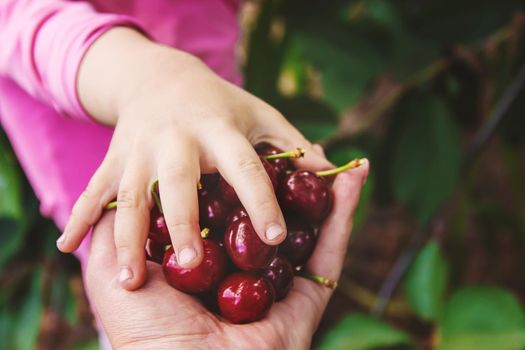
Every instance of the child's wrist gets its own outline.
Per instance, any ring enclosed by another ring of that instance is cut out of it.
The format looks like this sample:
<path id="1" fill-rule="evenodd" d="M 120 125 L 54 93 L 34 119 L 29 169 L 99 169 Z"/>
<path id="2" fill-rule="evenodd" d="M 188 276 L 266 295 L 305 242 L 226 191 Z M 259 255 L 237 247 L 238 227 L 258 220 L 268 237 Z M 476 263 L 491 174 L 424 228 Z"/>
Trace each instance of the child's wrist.
<path id="1" fill-rule="evenodd" d="M 205 67 L 204 63 L 196 57 L 184 52 L 160 45 L 155 44 L 147 49 L 141 56 L 137 58 L 125 81 L 122 82 L 116 102 L 116 113 L 117 117 L 126 114 L 130 106 L 153 92 L 161 93 L 166 88 L 178 85 L 182 85 L 196 70 Z"/>
<path id="2" fill-rule="evenodd" d="M 144 92 L 160 84 L 161 80 L 171 79 L 192 69 L 190 67 L 202 64 L 198 59 L 190 55 L 156 43 L 149 40 L 136 30 L 125 27 L 115 27 L 97 39 L 88 51 L 80 67 L 77 87 L 81 102 L 87 111 L 98 121 L 104 124 L 113 125 L 117 123 L 120 114 L 127 104 L 139 97 Z"/>

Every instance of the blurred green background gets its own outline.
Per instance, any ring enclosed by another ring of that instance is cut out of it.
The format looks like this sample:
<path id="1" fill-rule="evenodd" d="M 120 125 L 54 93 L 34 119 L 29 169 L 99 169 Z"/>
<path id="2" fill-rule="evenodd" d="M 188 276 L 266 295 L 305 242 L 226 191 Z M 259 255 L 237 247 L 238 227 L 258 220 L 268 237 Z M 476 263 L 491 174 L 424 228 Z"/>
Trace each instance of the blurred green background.
<path id="1" fill-rule="evenodd" d="M 246 88 L 275 106 L 309 138 L 324 145 L 330 159 L 339 165 L 357 156 L 369 157 L 372 167 L 356 217 L 347 262 L 338 288 L 313 341 L 316 349 L 430 349 L 525 350 L 525 120 L 523 116 L 525 103 L 525 7 L 522 1 L 426 0 L 299 1 L 295 0 L 269 1 L 248 1 L 240 17 L 245 34 L 240 52 L 246 76 Z M 73 257 L 59 254 L 55 247 L 57 228 L 38 214 L 38 204 L 12 152 L 4 134 L 0 132 L 0 349 L 97 349 L 96 334 L 82 287 L 79 265 Z"/>

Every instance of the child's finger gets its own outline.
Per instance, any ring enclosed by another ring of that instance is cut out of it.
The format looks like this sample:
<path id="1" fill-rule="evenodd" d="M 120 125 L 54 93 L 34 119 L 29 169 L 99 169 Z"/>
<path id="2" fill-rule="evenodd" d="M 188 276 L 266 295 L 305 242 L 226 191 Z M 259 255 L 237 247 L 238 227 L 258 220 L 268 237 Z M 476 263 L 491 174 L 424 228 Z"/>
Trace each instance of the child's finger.
<path id="1" fill-rule="evenodd" d="M 277 201 L 272 184 L 258 156 L 252 146 L 244 136 L 236 132 L 226 133 L 216 138 L 219 143 L 215 145 L 215 156 L 217 160 L 219 170 L 229 184 L 233 186 L 241 202 L 246 209 L 257 233 L 266 244 L 275 245 L 281 242 L 286 237 L 286 228 L 283 216 Z"/>
<path id="2" fill-rule="evenodd" d="M 125 289 L 132 290 L 139 288 L 144 281 L 146 276 L 145 263 L 145 246 L 148 233 L 149 223 L 149 215 L 151 199 L 149 192 L 149 174 L 145 173 L 144 169 L 149 169 L 148 162 L 137 159 L 131 159 L 122 177 L 117 196 L 117 208 L 115 218 L 115 243 L 117 254 L 118 265 L 120 270 L 119 275 L 119 279 L 122 285 Z"/>
<path id="3" fill-rule="evenodd" d="M 264 117 L 265 122 L 263 126 L 265 135 L 266 133 L 271 138 L 270 143 L 286 151 L 300 147 L 304 149 L 305 151 L 304 157 L 294 160 L 298 168 L 310 170 L 319 170 L 333 167 L 333 164 L 327 160 L 320 146 L 311 144 L 305 137 L 276 110 L 270 109 Z"/>
<path id="4" fill-rule="evenodd" d="M 97 223 L 105 206 L 114 198 L 117 191 L 117 183 L 115 180 L 120 176 L 114 168 L 110 167 L 109 162 L 104 161 L 97 170 L 91 179 L 88 185 L 76 202 L 73 207 L 71 215 L 65 228 L 63 233 L 57 241 L 57 248 L 63 252 L 72 252 L 77 249 L 90 228 Z"/>
<path id="5" fill-rule="evenodd" d="M 161 153 L 158 170 L 160 195 L 165 218 L 178 263 L 183 267 L 191 268 L 199 265 L 202 259 L 202 243 L 200 235 L 197 190 L 197 185 L 199 177 L 199 158 L 195 151 L 196 147 L 179 139 L 175 141 L 171 140 Z"/>

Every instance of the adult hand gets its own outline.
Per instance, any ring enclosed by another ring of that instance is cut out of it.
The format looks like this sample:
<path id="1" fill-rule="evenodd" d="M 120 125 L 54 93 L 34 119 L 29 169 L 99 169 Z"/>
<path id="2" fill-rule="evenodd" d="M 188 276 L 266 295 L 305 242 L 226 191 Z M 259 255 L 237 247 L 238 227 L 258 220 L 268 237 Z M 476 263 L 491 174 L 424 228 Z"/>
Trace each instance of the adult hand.
<path id="1" fill-rule="evenodd" d="M 309 348 L 312 335 L 316 329 L 333 291 L 312 281 L 298 277 L 294 278 L 294 286 L 285 299 L 273 305 L 266 317 L 257 322 L 243 325 L 234 325 L 208 311 L 197 299 L 173 288 L 166 283 L 160 265 L 148 262 L 148 278 L 143 288 L 130 292 L 120 287 L 116 254 L 113 238 L 114 213 L 106 213 L 94 229 L 90 257 L 85 277 L 88 294 L 97 311 L 100 320 L 114 348 L 121 349 L 225 348 L 230 349 L 304 349 Z M 368 162 L 359 168 L 337 175 L 333 187 L 335 198 L 333 211 L 322 227 L 315 250 L 306 267 L 308 272 L 337 280 L 340 274 L 352 225 L 352 218 L 359 199 L 361 189 L 368 173 Z"/>

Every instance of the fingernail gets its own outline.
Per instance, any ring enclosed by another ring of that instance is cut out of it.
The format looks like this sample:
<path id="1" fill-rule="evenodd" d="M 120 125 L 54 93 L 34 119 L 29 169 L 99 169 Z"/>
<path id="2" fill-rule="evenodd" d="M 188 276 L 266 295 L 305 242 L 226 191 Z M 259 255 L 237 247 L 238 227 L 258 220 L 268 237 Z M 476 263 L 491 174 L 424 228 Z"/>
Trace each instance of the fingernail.
<path id="1" fill-rule="evenodd" d="M 133 274 L 130 268 L 128 267 L 121 267 L 120 272 L 120 274 L 119 278 L 120 282 L 124 282 L 127 280 L 131 279 L 133 276 Z"/>
<path id="2" fill-rule="evenodd" d="M 56 243 L 57 245 L 61 245 L 65 242 L 66 236 L 64 232 L 57 240 Z"/>
<path id="3" fill-rule="evenodd" d="M 187 265 L 196 258 L 197 254 L 195 250 L 191 247 L 186 247 L 179 251 L 178 257 L 178 261 L 179 265 L 183 266 Z"/>
<path id="4" fill-rule="evenodd" d="M 267 239 L 271 241 L 275 240 L 280 236 L 284 234 L 284 230 L 282 226 L 277 224 L 273 224 L 269 226 L 266 231 L 266 235 Z"/>

